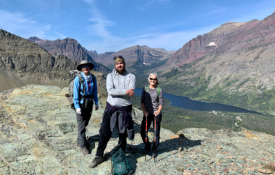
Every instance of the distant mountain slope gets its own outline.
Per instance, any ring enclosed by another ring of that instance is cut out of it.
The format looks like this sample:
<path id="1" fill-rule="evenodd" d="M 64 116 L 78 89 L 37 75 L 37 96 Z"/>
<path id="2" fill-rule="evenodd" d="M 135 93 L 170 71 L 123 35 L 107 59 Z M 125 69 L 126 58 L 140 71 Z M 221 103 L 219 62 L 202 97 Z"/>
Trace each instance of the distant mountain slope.
<path id="1" fill-rule="evenodd" d="M 229 36 L 236 28 L 246 23 L 228 22 L 219 27 L 219 28 L 215 29 L 212 31 L 203 35 L 200 35 L 186 43 L 183 47 L 174 53 L 163 67 L 162 71 L 163 70 L 173 67 L 177 67 L 183 64 L 186 64 L 191 62 L 206 55 L 214 50 L 231 39 Z"/>
<path id="2" fill-rule="evenodd" d="M 132 65 L 136 63 L 137 62 L 147 65 L 149 65 L 153 63 L 159 62 L 170 57 L 172 55 L 173 51 L 171 52 L 167 51 L 164 49 L 157 49 L 151 48 L 147 46 L 141 46 L 137 45 L 127 48 L 126 48 L 117 52 L 107 52 L 103 54 L 99 54 L 93 59 L 98 62 L 103 64 L 106 66 L 113 64 L 113 58 L 118 55 L 122 55 L 125 58 L 127 65 Z"/>
<path id="3" fill-rule="evenodd" d="M 166 70 L 163 74 L 163 84 L 168 92 L 206 101 L 212 101 L 241 107 L 262 112 L 267 112 L 271 114 L 275 114 L 275 110 L 274 106 L 275 102 L 275 34 L 275 13 L 260 21 L 254 20 L 244 23 L 227 23 L 207 34 L 202 35 L 188 42 L 169 59 L 159 70 Z M 168 87 L 174 86 L 173 90 Z M 173 68 L 174 66 L 178 69 Z"/>
<path id="4" fill-rule="evenodd" d="M 12 34 L 4 30 L 0 29 L 0 79 L 2 84 L 0 87 L 0 91 L 6 90 L 11 88 L 20 87 L 24 85 L 34 83 L 34 84 L 55 85 L 62 86 L 60 87 L 68 86 L 68 71 L 71 70 L 76 69 L 77 62 L 70 59 L 63 55 L 54 56 L 48 53 L 46 50 L 35 43 L 28 40 Z M 105 90 L 105 83 L 104 78 L 102 74 L 98 72 L 94 72 L 98 79 L 98 84 L 102 86 L 101 90 L 102 94 Z"/>
<path id="5" fill-rule="evenodd" d="M 36 43 L 41 47 L 42 47 L 50 53 L 50 54 L 55 55 L 64 55 L 73 60 L 78 61 L 84 60 L 88 60 L 94 64 L 95 66 L 95 71 L 106 72 L 110 72 L 110 70 L 101 64 L 95 62 L 93 58 L 86 52 L 86 49 L 81 46 L 75 39 L 69 38 L 68 38 L 61 40 L 60 39 L 52 41 L 47 40 L 43 40 L 36 37 L 30 37 L 29 40 Z"/>

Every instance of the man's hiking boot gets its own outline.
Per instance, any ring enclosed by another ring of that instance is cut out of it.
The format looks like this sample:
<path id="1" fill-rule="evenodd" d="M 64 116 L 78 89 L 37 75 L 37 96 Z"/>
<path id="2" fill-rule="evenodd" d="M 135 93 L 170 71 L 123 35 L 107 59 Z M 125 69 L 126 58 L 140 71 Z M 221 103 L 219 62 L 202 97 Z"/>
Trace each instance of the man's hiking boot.
<path id="1" fill-rule="evenodd" d="M 84 156 L 88 154 L 89 154 L 89 152 L 86 146 L 82 147 L 81 146 L 81 150 Z"/>
<path id="2" fill-rule="evenodd" d="M 104 158 L 101 156 L 96 156 L 93 161 L 89 164 L 89 168 L 93 168 L 96 167 L 96 166 L 104 161 Z"/>

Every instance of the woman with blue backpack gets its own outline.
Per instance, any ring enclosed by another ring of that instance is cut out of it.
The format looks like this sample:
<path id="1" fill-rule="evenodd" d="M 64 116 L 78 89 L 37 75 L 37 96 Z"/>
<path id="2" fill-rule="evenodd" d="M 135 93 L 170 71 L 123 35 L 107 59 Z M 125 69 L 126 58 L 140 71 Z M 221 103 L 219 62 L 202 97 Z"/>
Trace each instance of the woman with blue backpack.
<path id="1" fill-rule="evenodd" d="M 74 80 L 73 93 L 73 97 L 74 107 L 76 112 L 76 116 L 78 125 L 78 131 L 77 144 L 81 149 L 82 152 L 84 156 L 89 153 L 88 148 L 87 149 L 88 144 L 86 140 L 86 134 L 85 136 L 86 129 L 85 129 L 88 124 L 91 117 L 94 103 L 95 103 L 95 110 L 98 110 L 98 103 L 97 88 L 97 84 L 96 77 L 92 74 L 90 72 L 94 67 L 94 65 L 86 60 L 84 60 L 77 66 L 77 70 L 82 72 L 76 76 Z"/>
<path id="2" fill-rule="evenodd" d="M 152 157 L 155 158 L 156 156 L 156 151 L 158 150 L 160 135 L 160 125 L 162 117 L 162 113 L 161 112 L 163 105 L 163 94 L 162 90 L 158 85 L 158 81 L 157 74 L 155 73 L 151 73 L 148 78 L 149 84 L 149 86 L 145 86 L 143 89 L 141 99 L 141 105 L 143 112 L 143 118 L 141 126 L 141 131 L 140 133 L 142 138 L 145 145 L 143 152 L 145 154 L 152 150 Z M 149 140 L 148 139 L 148 129 L 150 128 L 151 122 L 153 122 L 154 130 L 154 134 L 153 149 L 151 149 L 151 144 Z M 146 154 L 145 157 L 146 159 Z"/>

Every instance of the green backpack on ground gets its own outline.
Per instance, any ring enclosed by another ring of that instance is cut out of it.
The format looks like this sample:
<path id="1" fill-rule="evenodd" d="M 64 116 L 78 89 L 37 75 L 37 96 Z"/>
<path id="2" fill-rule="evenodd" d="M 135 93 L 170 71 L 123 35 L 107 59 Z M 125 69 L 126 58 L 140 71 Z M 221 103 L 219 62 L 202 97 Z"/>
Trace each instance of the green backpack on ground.
<path id="1" fill-rule="evenodd" d="M 128 160 L 127 160 L 125 152 L 121 149 L 119 145 L 115 147 L 114 147 L 112 151 L 111 152 L 112 170 L 112 174 L 115 175 L 125 175 L 132 174 L 132 169 L 129 164 Z"/>

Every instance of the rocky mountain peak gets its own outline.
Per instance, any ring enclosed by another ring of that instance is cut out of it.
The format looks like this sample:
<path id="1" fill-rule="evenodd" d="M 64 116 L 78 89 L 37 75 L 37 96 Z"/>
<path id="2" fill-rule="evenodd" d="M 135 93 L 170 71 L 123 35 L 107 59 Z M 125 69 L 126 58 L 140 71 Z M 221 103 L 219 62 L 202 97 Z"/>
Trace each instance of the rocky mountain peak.
<path id="1" fill-rule="evenodd" d="M 245 24 L 245 22 L 241 23 L 235 22 L 227 22 L 223 24 L 219 27 L 215 29 L 208 33 L 211 34 L 220 35 L 224 35 L 229 33 L 233 31 L 238 27 L 244 24 Z"/>
<path id="2" fill-rule="evenodd" d="M 34 42 L 38 44 L 39 46 L 43 48 L 48 52 L 53 55 L 64 55 L 74 61 L 88 60 L 94 64 L 95 65 L 94 69 L 97 71 L 108 72 L 111 70 L 100 64 L 96 63 L 91 55 L 95 56 L 98 54 L 92 53 L 89 54 L 88 51 L 79 44 L 78 41 L 72 38 L 66 38 L 61 40 L 59 39 L 51 41 L 49 40 L 35 40 Z"/>
<path id="3" fill-rule="evenodd" d="M 274 13 L 265 18 L 264 17 L 264 21 L 270 21 L 275 20 L 275 11 Z"/>
<path id="4" fill-rule="evenodd" d="M 37 37 L 31 37 L 27 40 L 29 40 L 33 42 L 39 41 L 43 41 L 43 40 Z"/>

